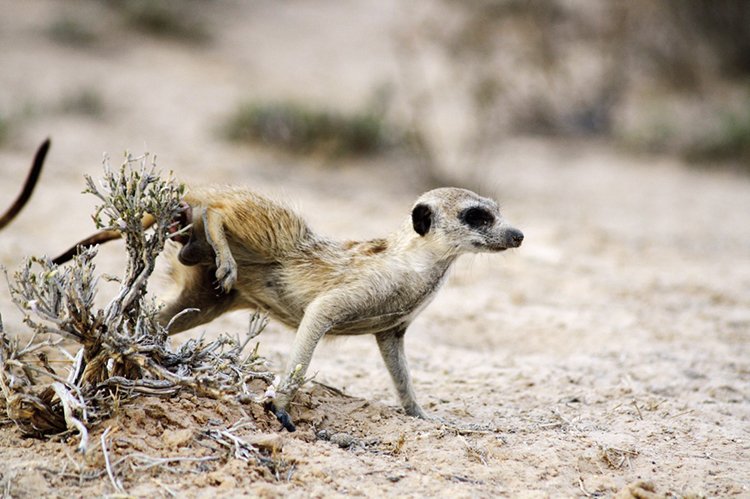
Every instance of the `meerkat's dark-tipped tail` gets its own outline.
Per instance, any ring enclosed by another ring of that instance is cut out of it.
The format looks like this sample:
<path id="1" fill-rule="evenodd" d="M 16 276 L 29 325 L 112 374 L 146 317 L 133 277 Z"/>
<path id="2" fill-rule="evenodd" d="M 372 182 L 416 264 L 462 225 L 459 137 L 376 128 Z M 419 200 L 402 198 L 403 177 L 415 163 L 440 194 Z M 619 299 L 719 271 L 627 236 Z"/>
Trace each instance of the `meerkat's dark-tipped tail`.
<path id="1" fill-rule="evenodd" d="M 21 192 L 14 202 L 0 218 L 0 231 L 6 226 L 18 215 L 30 198 L 40 175 L 47 154 L 51 144 L 51 140 L 48 137 L 38 148 L 33 161 L 32 165 Z"/>

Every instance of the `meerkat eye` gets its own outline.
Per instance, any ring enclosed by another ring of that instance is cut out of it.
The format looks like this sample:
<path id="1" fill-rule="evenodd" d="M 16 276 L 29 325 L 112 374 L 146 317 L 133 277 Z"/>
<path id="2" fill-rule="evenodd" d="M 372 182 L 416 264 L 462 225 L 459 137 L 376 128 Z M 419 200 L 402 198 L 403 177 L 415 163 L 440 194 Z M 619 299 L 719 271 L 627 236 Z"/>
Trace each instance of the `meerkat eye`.
<path id="1" fill-rule="evenodd" d="M 494 215 L 486 209 L 477 207 L 473 207 L 462 211 L 459 217 L 467 226 L 474 228 L 482 228 L 487 227 L 493 224 L 495 220 Z"/>

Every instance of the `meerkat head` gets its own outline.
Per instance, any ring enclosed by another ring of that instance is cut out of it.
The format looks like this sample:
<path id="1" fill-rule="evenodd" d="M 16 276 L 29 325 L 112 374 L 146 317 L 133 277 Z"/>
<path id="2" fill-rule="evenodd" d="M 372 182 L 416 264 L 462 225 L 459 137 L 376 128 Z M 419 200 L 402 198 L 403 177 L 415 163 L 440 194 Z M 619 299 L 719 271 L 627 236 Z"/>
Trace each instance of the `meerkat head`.
<path id="1" fill-rule="evenodd" d="M 469 190 L 457 188 L 439 188 L 423 194 L 416 202 L 412 210 L 411 219 L 414 231 L 421 237 L 455 255 L 467 252 L 497 252 L 520 246 L 524 237 L 521 231 L 509 225 L 501 216 L 497 203 L 491 199 L 483 197 Z"/>

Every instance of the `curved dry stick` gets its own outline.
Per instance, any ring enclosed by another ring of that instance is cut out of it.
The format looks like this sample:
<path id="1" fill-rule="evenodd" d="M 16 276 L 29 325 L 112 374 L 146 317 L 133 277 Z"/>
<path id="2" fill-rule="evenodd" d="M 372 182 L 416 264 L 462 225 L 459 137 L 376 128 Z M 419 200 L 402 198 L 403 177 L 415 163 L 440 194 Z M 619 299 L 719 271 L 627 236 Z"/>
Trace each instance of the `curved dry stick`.
<path id="1" fill-rule="evenodd" d="M 0 218 L 0 231 L 13 220 L 23 208 L 28 201 L 32 194 L 39 177 L 48 151 L 51 143 L 48 137 L 38 148 L 33 161 L 31 169 L 24 184 L 22 191 L 10 208 Z"/>

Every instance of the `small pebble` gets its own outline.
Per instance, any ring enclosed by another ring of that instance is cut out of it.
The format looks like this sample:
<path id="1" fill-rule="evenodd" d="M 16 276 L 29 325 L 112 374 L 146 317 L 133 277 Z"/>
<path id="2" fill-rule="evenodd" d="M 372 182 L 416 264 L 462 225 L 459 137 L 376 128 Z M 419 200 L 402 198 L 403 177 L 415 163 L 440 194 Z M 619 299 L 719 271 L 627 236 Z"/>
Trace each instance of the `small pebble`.
<path id="1" fill-rule="evenodd" d="M 340 432 L 341 433 L 336 433 L 330 436 L 330 442 L 335 444 L 342 448 L 347 448 L 351 446 L 354 442 L 354 437 L 348 433 Z"/>

